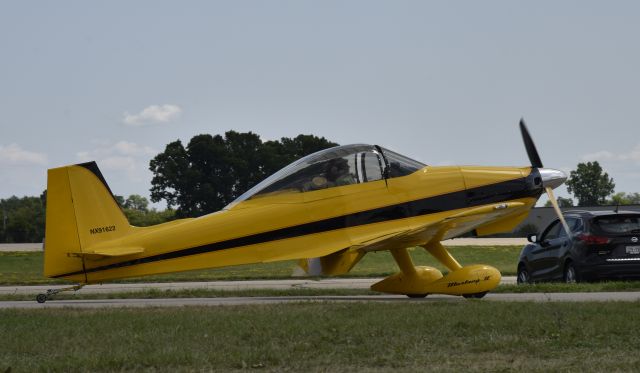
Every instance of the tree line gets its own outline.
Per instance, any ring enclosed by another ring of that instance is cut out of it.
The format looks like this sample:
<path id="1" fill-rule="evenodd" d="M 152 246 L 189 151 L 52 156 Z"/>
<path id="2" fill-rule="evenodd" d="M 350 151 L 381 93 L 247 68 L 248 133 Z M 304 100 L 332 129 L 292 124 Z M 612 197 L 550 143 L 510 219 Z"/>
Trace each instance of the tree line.
<path id="1" fill-rule="evenodd" d="M 19 198 L 15 196 L 5 199 L 0 199 L 0 243 L 23 243 L 42 242 L 44 238 L 45 228 L 46 191 L 39 197 L 25 197 Z M 170 209 L 160 210 L 148 207 L 149 201 L 145 197 L 133 194 L 126 198 L 116 195 L 115 197 L 130 223 L 135 226 L 148 226 L 162 223 L 175 219 L 175 210 Z"/>
<path id="2" fill-rule="evenodd" d="M 5 243 L 20 243 L 41 242 L 44 236 L 45 216 L 45 202 L 44 193 L 39 197 L 25 197 L 19 198 L 15 196 L 5 199 L 0 199 L 0 242 Z"/>
<path id="3" fill-rule="evenodd" d="M 615 187 L 615 182 L 602 168 L 598 162 L 593 162 L 579 163 L 574 171 L 572 170 L 566 183 L 568 192 L 574 196 L 578 200 L 575 206 L 572 198 L 557 197 L 559 207 L 590 206 L 613 205 L 631 205 L 640 204 L 640 193 L 628 193 L 622 192 L 614 193 Z M 547 202 L 546 206 L 551 206 L 551 202 Z"/>
<path id="4" fill-rule="evenodd" d="M 224 135 L 196 135 L 184 146 L 180 140 L 167 144 L 164 150 L 151 159 L 149 167 L 153 174 L 150 191 L 152 202 L 165 202 L 168 207 L 164 210 L 150 208 L 148 199 L 137 194 L 115 197 L 130 223 L 135 226 L 149 226 L 184 217 L 195 217 L 218 211 L 260 181 L 297 159 L 317 151 L 338 145 L 322 137 L 301 134 L 293 138 L 284 137 L 279 140 L 262 141 L 258 135 L 251 132 L 242 133 L 228 130 Z M 13 197 L 0 200 L 0 242 L 7 243 L 30 242 L 43 242 L 45 226 L 46 190 L 38 197 Z M 566 182 L 567 189 L 575 198 L 579 206 L 640 204 L 640 193 L 614 193 L 615 183 L 597 162 L 579 163 Z M 560 197 L 558 201 L 562 207 L 574 206 L 573 199 Z"/>
<path id="5" fill-rule="evenodd" d="M 193 137 L 185 147 L 180 140 L 168 144 L 163 152 L 154 157 L 150 162 L 150 169 L 154 175 L 151 182 L 151 198 L 153 202 L 165 201 L 169 208 L 175 207 L 177 217 L 196 217 L 219 210 L 256 184 L 265 178 L 297 159 L 320 150 L 339 145 L 321 137 L 301 134 L 294 138 L 285 138 L 263 142 L 258 135 L 251 132 L 243 133 L 228 131 L 224 136 L 204 134 Z"/>

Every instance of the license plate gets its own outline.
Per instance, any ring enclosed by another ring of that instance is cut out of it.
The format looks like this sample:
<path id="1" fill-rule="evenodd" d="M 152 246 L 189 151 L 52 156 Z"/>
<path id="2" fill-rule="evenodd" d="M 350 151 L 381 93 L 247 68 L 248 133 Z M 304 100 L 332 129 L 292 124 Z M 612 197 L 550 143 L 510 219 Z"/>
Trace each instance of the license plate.
<path id="1" fill-rule="evenodd" d="M 627 254 L 631 254 L 635 255 L 640 254 L 640 246 L 626 246 L 626 252 Z"/>

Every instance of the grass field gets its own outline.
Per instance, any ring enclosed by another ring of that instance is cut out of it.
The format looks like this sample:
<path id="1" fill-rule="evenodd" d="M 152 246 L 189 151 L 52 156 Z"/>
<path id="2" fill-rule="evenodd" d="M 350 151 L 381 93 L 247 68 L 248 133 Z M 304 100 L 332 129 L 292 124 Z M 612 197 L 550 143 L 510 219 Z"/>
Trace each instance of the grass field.
<path id="1" fill-rule="evenodd" d="M 634 322 L 638 307 L 637 303 L 547 303 L 448 302 L 399 304 L 363 303 L 306 303 L 268 306 L 157 308 L 105 310 L 49 309 L 45 310 L 0 310 L 0 372 L 65 371 L 225 371 L 244 370 L 325 372 L 340 371 L 376 372 L 397 371 L 520 371 L 537 372 L 560 371 L 640 371 L 640 358 L 637 353 L 640 336 Z"/>
<path id="2" fill-rule="evenodd" d="M 290 278 L 296 262 L 290 261 L 281 262 L 230 267 L 226 268 L 192 271 L 170 274 L 126 279 L 122 282 L 161 282 L 184 281 L 200 281 L 281 278 Z M 42 252 L 0 252 L 0 284 L 15 284 L 28 285 L 65 283 L 64 281 L 48 279 L 42 276 L 43 260 Z M 462 264 L 489 264 L 499 269 L 503 275 L 515 275 L 517 262 L 521 246 L 500 246 L 494 247 L 472 246 L 449 247 L 450 252 Z M 346 277 L 365 277 L 384 276 L 397 272 L 397 267 L 389 252 L 376 252 L 367 254 Z M 422 248 L 416 248 L 410 252 L 417 265 L 430 265 L 443 271 L 446 269 Z"/>
<path id="3" fill-rule="evenodd" d="M 640 333 L 634 322 L 639 303 L 512 303 L 477 301 L 454 302 L 443 300 L 438 302 L 358 303 L 306 303 L 276 305 L 84 310 L 76 309 L 0 310 L 0 372 L 45 371 L 147 371 L 151 372 L 234 371 L 246 370 L 323 372 L 342 371 L 373 372 L 402 371 L 532 371 L 640 371 L 640 361 L 635 348 L 640 342 Z M 226 291 L 198 289 L 191 290 L 101 294 L 66 293 L 58 295 L 58 299 L 322 295 L 347 295 L 372 294 L 369 290 L 311 289 Z M 127 282 L 197 281 L 289 278 L 294 265 L 293 261 L 188 272 L 123 280 Z M 42 253 L 0 253 L 0 284 L 32 284 L 55 283 L 41 276 Z M 462 264 L 483 263 L 495 266 L 506 275 L 513 275 L 520 247 L 455 247 L 450 250 Z M 638 291 L 640 282 L 608 282 L 591 284 L 538 284 L 525 286 L 501 285 L 495 292 Z M 368 254 L 349 275 L 361 277 L 383 276 L 398 271 L 388 252 Z M 417 265 L 430 265 L 445 270 L 420 248 L 411 252 Z M 2 295 L 0 300 L 33 300 L 33 295 Z"/>

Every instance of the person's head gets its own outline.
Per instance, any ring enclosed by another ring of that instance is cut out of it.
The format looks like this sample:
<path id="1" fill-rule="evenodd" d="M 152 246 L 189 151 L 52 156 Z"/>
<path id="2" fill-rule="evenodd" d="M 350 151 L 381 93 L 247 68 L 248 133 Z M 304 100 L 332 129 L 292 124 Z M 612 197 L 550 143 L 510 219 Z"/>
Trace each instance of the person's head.
<path id="1" fill-rule="evenodd" d="M 349 173 L 349 168 L 347 160 L 342 158 L 338 158 L 332 160 L 328 162 L 325 174 L 327 179 L 328 180 L 333 182 L 340 177 Z"/>

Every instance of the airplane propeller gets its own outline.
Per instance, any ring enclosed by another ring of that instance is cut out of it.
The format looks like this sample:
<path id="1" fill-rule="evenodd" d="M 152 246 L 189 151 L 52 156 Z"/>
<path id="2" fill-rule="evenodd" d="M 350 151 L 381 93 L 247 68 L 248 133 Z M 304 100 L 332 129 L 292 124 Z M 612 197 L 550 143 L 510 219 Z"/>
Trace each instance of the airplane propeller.
<path id="1" fill-rule="evenodd" d="M 566 181 L 567 177 L 565 173 L 561 171 L 553 169 L 545 169 L 539 156 L 538 152 L 526 126 L 524 119 L 521 119 L 519 124 L 525 147 L 532 167 L 537 168 L 541 175 L 543 187 L 544 187 L 550 201 L 566 232 L 569 237 L 572 237 L 572 233 L 561 211 L 554 194 L 552 190 Z"/>
<path id="2" fill-rule="evenodd" d="M 524 143 L 529 159 L 531 163 L 532 167 L 539 168 L 544 168 L 540 158 L 534 143 L 526 126 L 525 122 L 522 117 L 519 124 Z"/>

